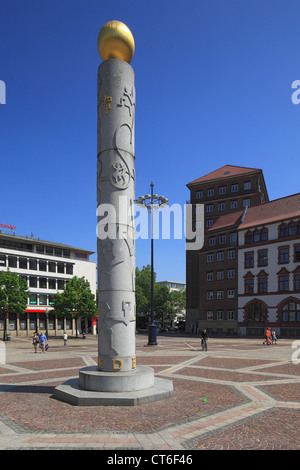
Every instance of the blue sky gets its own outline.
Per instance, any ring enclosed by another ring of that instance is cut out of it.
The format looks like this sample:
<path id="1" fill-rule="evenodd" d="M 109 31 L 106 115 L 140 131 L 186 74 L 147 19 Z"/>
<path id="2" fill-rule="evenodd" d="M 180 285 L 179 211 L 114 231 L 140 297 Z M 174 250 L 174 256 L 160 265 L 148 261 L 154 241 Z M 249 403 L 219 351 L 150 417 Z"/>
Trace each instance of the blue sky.
<path id="1" fill-rule="evenodd" d="M 153 179 L 155 192 L 169 198 L 170 204 L 184 204 L 189 198 L 187 183 L 227 164 L 263 169 L 270 200 L 299 192 L 300 106 L 292 103 L 292 82 L 300 79 L 299 51 L 300 37 L 300 0 L 127 0 L 0 0 L 0 79 L 6 83 L 6 105 L 0 105 L 0 158 L 1 190 L 0 223 L 15 225 L 17 234 L 64 243 L 96 251 L 96 183 L 97 69 L 101 62 L 97 49 L 98 32 L 106 21 L 117 19 L 128 25 L 135 37 L 136 49 L 131 64 L 135 71 L 136 82 L 136 197 L 148 193 Z M 172 240 L 154 240 L 156 279 L 185 282 L 185 241 Z M 141 267 L 150 263 L 150 240 L 136 240 L 136 266 Z"/>

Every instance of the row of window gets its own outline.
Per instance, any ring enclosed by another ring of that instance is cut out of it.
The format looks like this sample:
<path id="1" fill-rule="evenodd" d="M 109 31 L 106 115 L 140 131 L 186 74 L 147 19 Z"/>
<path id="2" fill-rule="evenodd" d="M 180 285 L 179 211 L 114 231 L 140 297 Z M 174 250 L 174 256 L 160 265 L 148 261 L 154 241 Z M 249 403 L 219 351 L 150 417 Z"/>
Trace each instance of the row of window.
<path id="1" fill-rule="evenodd" d="M 223 185 L 218 188 L 218 193 L 219 195 L 223 195 L 227 193 L 227 185 Z M 231 193 L 235 193 L 239 191 L 239 184 L 237 183 L 233 183 L 235 184 L 231 184 L 230 189 Z M 206 193 L 207 197 L 213 197 L 215 194 L 215 188 L 209 188 Z M 248 182 L 244 182 L 243 187 L 244 190 L 246 191 L 251 189 L 251 181 L 246 181 Z M 196 193 L 196 198 L 198 199 L 203 197 L 204 195 L 203 190 L 198 190 Z"/>
<path id="2" fill-rule="evenodd" d="M 220 289 L 216 291 L 216 299 L 219 300 L 223 300 L 225 297 L 226 294 L 227 298 L 228 299 L 234 299 L 235 297 L 235 289 L 227 289 L 227 291 L 224 290 L 224 289 Z M 206 293 L 206 299 L 209 300 L 213 300 L 214 298 L 214 291 L 212 290 L 208 290 Z"/>
<path id="3" fill-rule="evenodd" d="M 278 238 L 284 238 L 291 236 L 300 235 L 300 221 L 296 222 L 292 221 L 293 222 L 281 224 L 278 228 Z M 252 231 L 248 230 L 245 234 L 245 244 L 250 244 L 268 240 L 268 232 L 267 228 L 263 228 L 259 230 L 257 229 Z"/>
<path id="4" fill-rule="evenodd" d="M 287 246 L 282 246 L 278 247 L 278 255 L 277 264 L 285 264 L 290 262 L 290 246 L 286 245 Z M 257 250 L 257 266 L 268 266 L 268 249 Z M 244 268 L 253 268 L 255 263 L 255 255 L 254 250 L 250 252 L 244 252 Z M 295 245 L 292 247 L 293 255 L 293 260 L 296 264 L 296 262 L 300 262 L 300 245 Z"/>
<path id="5" fill-rule="evenodd" d="M 217 204 L 217 210 L 220 211 L 225 211 L 227 205 L 225 201 L 223 201 L 218 203 Z M 214 210 L 214 205 L 213 203 L 209 203 L 207 204 L 206 205 L 206 213 L 212 213 Z M 230 202 L 230 209 L 237 209 L 238 205 L 238 201 L 237 200 L 233 200 L 231 201 Z M 247 198 L 243 199 L 243 207 L 249 207 L 250 205 L 250 198 Z"/>
<path id="6" fill-rule="evenodd" d="M 278 273 L 278 292 L 288 292 L 290 289 L 290 273 Z M 264 272 L 257 275 L 257 294 L 263 294 L 268 292 L 268 275 Z M 251 273 L 247 273 L 244 279 L 244 294 L 251 294 L 255 293 L 254 291 L 255 277 Z M 300 273 L 293 273 L 293 282 L 292 291 L 300 292 Z"/>
<path id="7" fill-rule="evenodd" d="M 233 232 L 228 235 L 226 234 L 220 234 L 218 237 L 214 236 L 209 237 L 209 246 L 211 247 L 216 246 L 217 242 L 221 245 L 223 245 L 227 243 L 228 241 L 231 246 L 236 246 L 237 244 L 237 232 Z"/>
<path id="8" fill-rule="evenodd" d="M 72 329 L 72 319 L 66 318 L 57 317 L 56 322 L 56 330 L 68 330 Z M 17 329 L 17 318 L 16 314 L 9 314 L 8 330 L 13 331 Z M 22 314 L 24 315 L 19 315 L 19 330 L 27 331 L 27 321 L 26 314 Z M 46 317 L 44 313 L 39 313 L 39 331 L 46 331 Z M 36 314 L 32 317 L 29 313 L 29 330 L 36 331 L 37 327 L 37 323 Z M 55 316 L 50 314 L 48 318 L 48 330 L 55 330 Z M 0 320 L 0 331 L 4 331 L 4 321 L 3 316 Z"/>
<path id="9" fill-rule="evenodd" d="M 256 301 L 250 305 L 245 308 L 245 319 L 247 322 L 260 323 L 264 323 L 268 321 L 268 311 L 266 306 L 263 302 Z M 278 318 L 280 322 L 300 322 L 300 302 L 286 302 L 282 307 L 279 312 Z"/>
<path id="10" fill-rule="evenodd" d="M 216 253 L 216 261 L 220 262 L 225 260 L 226 255 L 227 257 L 227 259 L 234 259 L 235 257 L 235 250 L 227 250 L 227 254 L 225 251 L 220 251 Z M 206 261 L 207 263 L 211 263 L 214 262 L 215 258 L 215 253 L 208 253 L 206 256 Z"/>
<path id="11" fill-rule="evenodd" d="M 54 295 L 40 294 L 32 294 L 32 292 L 29 296 L 28 304 L 31 305 L 35 305 L 48 306 L 46 305 L 53 306 L 54 304 Z"/>
<path id="12" fill-rule="evenodd" d="M 68 281 L 68 280 L 52 278 L 41 277 L 31 276 L 25 276 L 19 275 L 20 279 L 25 280 L 29 288 L 51 289 L 58 290 L 64 290 L 65 286 Z"/>
<path id="13" fill-rule="evenodd" d="M 208 321 L 219 320 L 226 320 L 230 321 L 235 320 L 235 311 L 233 310 L 228 310 L 226 311 L 222 310 L 218 310 L 215 312 L 211 310 L 210 310 L 206 312 L 206 318 Z"/>
<path id="14" fill-rule="evenodd" d="M 19 257 L 11 255 L 0 254 L 0 269 L 4 267 L 15 268 L 26 270 L 36 270 L 46 272 L 65 274 L 73 275 L 73 264 L 69 263 L 57 262 L 53 261 L 49 261 L 41 259 L 28 258 L 24 257 Z"/>

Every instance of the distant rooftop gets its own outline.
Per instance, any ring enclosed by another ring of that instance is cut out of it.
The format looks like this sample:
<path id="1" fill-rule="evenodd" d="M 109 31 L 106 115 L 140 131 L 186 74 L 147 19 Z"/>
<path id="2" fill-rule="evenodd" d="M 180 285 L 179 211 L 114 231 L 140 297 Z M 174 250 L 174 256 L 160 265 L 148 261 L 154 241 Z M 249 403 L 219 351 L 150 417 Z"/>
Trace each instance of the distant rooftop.
<path id="1" fill-rule="evenodd" d="M 251 168 L 238 166 L 228 165 L 226 165 L 222 167 L 197 179 L 187 184 L 187 186 L 192 185 L 198 183 L 216 180 L 224 178 L 233 177 L 240 175 L 240 176 L 245 174 L 261 172 L 262 174 L 262 170 L 260 169 Z"/>

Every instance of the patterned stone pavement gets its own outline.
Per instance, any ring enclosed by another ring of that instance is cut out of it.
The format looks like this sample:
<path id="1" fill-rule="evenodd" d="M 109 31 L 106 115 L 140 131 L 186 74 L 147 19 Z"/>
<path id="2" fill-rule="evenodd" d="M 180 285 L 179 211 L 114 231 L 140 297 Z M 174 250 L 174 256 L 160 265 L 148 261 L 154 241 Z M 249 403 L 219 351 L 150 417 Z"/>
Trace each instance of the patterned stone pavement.
<path id="1" fill-rule="evenodd" d="M 86 449 L 139 451 L 143 450 L 166 452 L 180 451 L 185 455 L 201 450 L 300 450 L 300 365 L 293 362 L 297 352 L 293 340 L 280 340 L 275 346 L 264 346 L 261 339 L 221 338 L 210 338 L 207 352 L 201 352 L 199 338 L 188 335 L 176 336 L 171 333 L 167 336 L 158 336 L 158 346 L 147 346 L 147 336 L 137 335 L 137 364 L 154 367 L 156 376 L 173 381 L 174 396 L 169 399 L 137 406 L 125 406 L 77 407 L 53 399 L 53 388 L 71 378 L 77 378 L 80 368 L 97 363 L 97 338 L 89 335 L 86 340 L 71 338 L 65 348 L 62 339 L 49 339 L 50 349 L 45 353 L 39 352 L 35 354 L 29 338 L 13 338 L 9 343 L 0 341 L 1 347 L 5 346 L 6 359 L 4 364 L 0 364 L 0 450 L 31 449 Z"/>

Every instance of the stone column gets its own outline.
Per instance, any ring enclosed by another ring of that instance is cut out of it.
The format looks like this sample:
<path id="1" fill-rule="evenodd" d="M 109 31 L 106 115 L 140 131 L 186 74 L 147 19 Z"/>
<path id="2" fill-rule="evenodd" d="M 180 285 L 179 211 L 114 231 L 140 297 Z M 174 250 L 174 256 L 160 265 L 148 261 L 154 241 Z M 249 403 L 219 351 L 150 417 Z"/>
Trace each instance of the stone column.
<path id="1" fill-rule="evenodd" d="M 127 62 L 117 59 L 109 59 L 101 63 L 98 72 L 98 104 L 97 153 L 98 157 L 97 170 L 97 186 L 98 218 L 97 229 L 99 320 L 98 326 L 99 338 L 99 370 L 108 371 L 130 371 L 136 368 L 135 351 L 135 256 L 133 208 L 135 196 L 134 141 L 135 97 L 134 72 L 132 68 Z"/>

